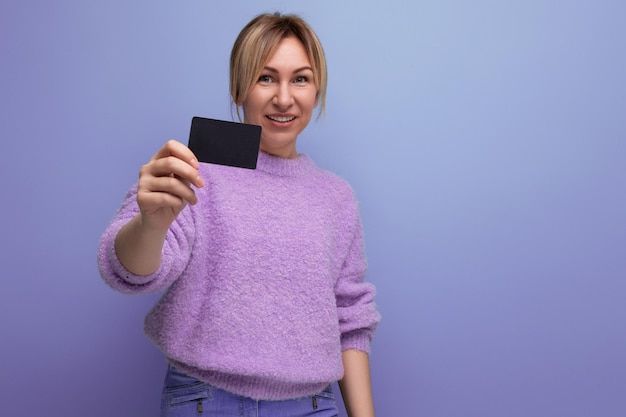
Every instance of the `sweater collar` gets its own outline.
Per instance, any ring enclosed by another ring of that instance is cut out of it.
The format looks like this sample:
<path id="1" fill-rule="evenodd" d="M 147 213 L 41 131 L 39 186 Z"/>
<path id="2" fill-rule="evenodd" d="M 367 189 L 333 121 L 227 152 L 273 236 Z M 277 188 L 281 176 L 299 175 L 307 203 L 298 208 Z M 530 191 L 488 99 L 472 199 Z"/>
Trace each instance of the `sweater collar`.
<path id="1" fill-rule="evenodd" d="M 260 150 L 257 162 L 257 170 L 263 172 L 273 175 L 284 177 L 293 177 L 302 175 L 314 167 L 313 163 L 307 155 L 300 154 L 295 158 L 291 159 L 274 156 Z"/>

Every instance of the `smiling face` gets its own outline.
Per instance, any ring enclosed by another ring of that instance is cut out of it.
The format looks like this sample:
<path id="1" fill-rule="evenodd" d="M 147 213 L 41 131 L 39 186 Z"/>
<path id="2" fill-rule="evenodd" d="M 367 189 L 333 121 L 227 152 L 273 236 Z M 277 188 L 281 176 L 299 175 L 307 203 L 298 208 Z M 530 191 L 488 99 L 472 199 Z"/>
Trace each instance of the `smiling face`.
<path id="1" fill-rule="evenodd" d="M 309 59 L 302 43 L 296 37 L 286 37 L 279 42 L 274 53 L 264 67 L 256 82 L 251 89 L 243 103 L 244 123 L 260 125 L 262 129 L 260 149 L 270 154 L 286 158 L 293 158 L 297 157 L 296 144 L 297 137 L 308 124 L 311 118 L 313 110 L 317 105 L 318 90 L 315 84 L 313 71 Z"/>

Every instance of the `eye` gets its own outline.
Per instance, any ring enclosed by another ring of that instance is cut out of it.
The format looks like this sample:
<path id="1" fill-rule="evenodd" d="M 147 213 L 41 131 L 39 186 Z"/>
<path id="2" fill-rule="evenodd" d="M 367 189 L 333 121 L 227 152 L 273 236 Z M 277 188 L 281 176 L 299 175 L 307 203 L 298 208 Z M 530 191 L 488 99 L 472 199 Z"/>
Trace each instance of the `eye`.
<path id="1" fill-rule="evenodd" d="M 273 80 L 271 76 L 269 75 L 261 75 L 258 80 L 258 82 L 265 83 L 271 83 Z"/>
<path id="2" fill-rule="evenodd" d="M 304 83 L 308 82 L 308 78 L 305 76 L 297 76 L 294 80 L 295 83 Z"/>

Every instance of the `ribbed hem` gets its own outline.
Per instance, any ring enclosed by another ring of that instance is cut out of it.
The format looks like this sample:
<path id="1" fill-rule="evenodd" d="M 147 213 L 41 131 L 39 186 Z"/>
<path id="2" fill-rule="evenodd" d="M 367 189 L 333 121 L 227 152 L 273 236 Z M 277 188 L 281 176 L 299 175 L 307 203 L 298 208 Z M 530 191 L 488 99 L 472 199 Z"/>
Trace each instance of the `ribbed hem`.
<path id="1" fill-rule="evenodd" d="M 318 383 L 301 383 L 282 381 L 278 381 L 274 379 L 261 377 L 236 375 L 204 370 L 189 366 L 181 362 L 170 359 L 169 362 L 175 367 L 187 374 L 214 386 L 232 393 L 257 400 L 286 400 L 300 398 L 314 395 L 320 392 L 334 381 L 326 381 Z"/>

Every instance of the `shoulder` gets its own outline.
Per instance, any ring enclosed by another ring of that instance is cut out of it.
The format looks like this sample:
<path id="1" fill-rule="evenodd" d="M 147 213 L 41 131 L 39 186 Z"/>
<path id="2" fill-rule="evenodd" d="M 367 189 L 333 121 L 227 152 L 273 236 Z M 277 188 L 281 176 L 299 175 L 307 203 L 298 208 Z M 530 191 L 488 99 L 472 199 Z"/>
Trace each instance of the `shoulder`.
<path id="1" fill-rule="evenodd" d="M 348 181 L 342 177 L 335 173 L 330 171 L 318 168 L 320 170 L 320 174 L 323 178 L 325 182 L 338 192 L 354 198 L 355 194 L 354 190 Z"/>
<path id="2" fill-rule="evenodd" d="M 358 203 L 355 191 L 351 185 L 346 179 L 331 171 L 319 167 L 315 164 L 315 169 L 318 187 L 327 197 L 339 203 L 352 210 L 357 210 Z"/>

